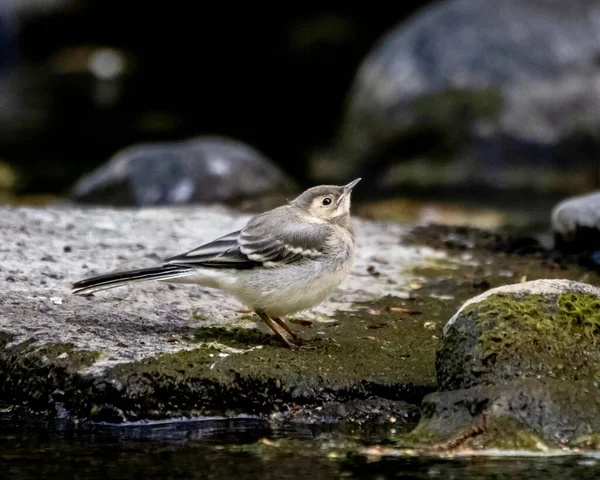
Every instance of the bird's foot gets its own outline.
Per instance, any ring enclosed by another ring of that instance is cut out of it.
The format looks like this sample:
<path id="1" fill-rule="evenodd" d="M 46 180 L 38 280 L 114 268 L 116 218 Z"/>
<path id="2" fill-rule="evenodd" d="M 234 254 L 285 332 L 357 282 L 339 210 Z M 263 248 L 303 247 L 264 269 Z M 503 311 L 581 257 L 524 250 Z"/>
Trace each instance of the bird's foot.
<path id="1" fill-rule="evenodd" d="M 257 313 L 260 317 L 271 329 L 277 336 L 287 347 L 292 348 L 300 348 L 302 344 L 302 340 L 294 334 L 284 322 L 280 318 L 272 319 L 268 315 L 261 311 L 257 311 Z"/>

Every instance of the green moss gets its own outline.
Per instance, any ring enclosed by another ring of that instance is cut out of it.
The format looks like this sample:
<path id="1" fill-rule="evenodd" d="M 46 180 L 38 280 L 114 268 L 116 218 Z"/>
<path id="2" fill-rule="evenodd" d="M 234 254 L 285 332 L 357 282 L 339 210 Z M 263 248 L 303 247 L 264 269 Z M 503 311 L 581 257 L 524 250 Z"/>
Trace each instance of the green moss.
<path id="1" fill-rule="evenodd" d="M 415 101 L 414 107 L 419 121 L 437 124 L 443 126 L 449 123 L 456 124 L 457 119 L 492 118 L 500 112 L 503 103 L 502 94 L 499 90 L 493 89 L 448 89 L 443 91 L 420 96 Z"/>
<path id="2" fill-rule="evenodd" d="M 600 378 L 600 301 L 595 295 L 584 293 L 565 293 L 557 295 L 516 295 L 507 293 L 497 293 L 465 307 L 445 337 L 437 357 L 438 376 L 443 389 L 463 388 L 482 383 L 501 383 L 514 378 L 544 375 L 551 378 L 572 379 Z"/>
<path id="3" fill-rule="evenodd" d="M 529 378 L 515 380 L 502 385 L 480 385 L 472 388 L 433 393 L 422 401 L 422 415 L 418 426 L 400 440 L 402 446 L 409 445 L 418 448 L 429 448 L 439 451 L 449 451 L 467 449 L 508 449 L 543 450 L 564 445 L 576 446 L 593 443 L 600 428 L 600 394 L 592 382 Z"/>
<path id="4" fill-rule="evenodd" d="M 85 417 L 89 411 L 88 398 L 91 388 L 91 378 L 85 378 L 80 374 L 81 370 L 93 364 L 100 356 L 100 352 L 76 350 L 74 344 L 66 343 L 38 346 L 36 340 L 30 339 L 0 351 L 0 397 L 11 405 L 22 407 L 33 413 L 42 413 L 50 417 L 57 413 L 56 405 L 59 405 L 73 415 Z"/>
<path id="5" fill-rule="evenodd" d="M 483 330 L 479 342 L 482 361 L 508 350 L 517 351 L 533 348 L 537 351 L 544 348 L 555 356 L 561 357 L 570 353 L 576 345 L 597 345 L 600 340 L 600 300 L 596 295 L 581 293 L 567 293 L 559 295 L 555 301 L 549 301 L 547 296 L 539 295 L 529 295 L 518 298 L 508 294 L 496 294 L 489 297 L 484 301 L 467 306 L 462 313 L 466 317 L 477 318 L 478 326 Z"/>
<path id="6" fill-rule="evenodd" d="M 450 435 L 441 433 L 434 427 L 427 422 L 420 424 L 411 432 L 398 440 L 397 444 L 402 448 L 416 448 L 425 451 L 449 452 L 453 451 L 494 449 L 503 450 L 521 450 L 536 451 L 549 449 L 550 445 L 539 435 L 526 425 L 513 417 L 502 415 L 486 417 L 484 422 L 481 417 L 475 418 L 470 424 L 457 430 Z"/>
<path id="7" fill-rule="evenodd" d="M 408 300 L 386 297 L 377 302 L 356 305 L 354 312 L 339 312 L 333 321 L 288 323 L 304 340 L 306 349 L 292 350 L 283 347 L 273 335 L 252 329 L 201 328 L 189 341 L 197 343 L 197 348 L 161 355 L 141 361 L 116 366 L 106 373 L 107 383 L 125 386 L 122 391 L 113 391 L 104 403 L 114 405 L 127 416 L 141 415 L 153 417 L 184 414 L 269 413 L 325 403 L 379 397 L 416 403 L 435 386 L 435 352 L 446 312 L 442 307 L 442 301 Z M 421 316 L 405 313 L 412 309 L 422 309 Z M 435 327 L 424 325 L 429 320 Z"/>
<path id="8" fill-rule="evenodd" d="M 0 348 L 4 347 L 13 340 L 14 336 L 5 332 L 1 331 L 0 332 Z"/>
<path id="9" fill-rule="evenodd" d="M 35 352 L 45 361 L 71 370 L 82 370 L 94 364 L 101 356 L 101 352 L 84 350 L 77 350 L 74 344 L 70 343 L 57 343 L 59 344 L 44 345 Z"/>

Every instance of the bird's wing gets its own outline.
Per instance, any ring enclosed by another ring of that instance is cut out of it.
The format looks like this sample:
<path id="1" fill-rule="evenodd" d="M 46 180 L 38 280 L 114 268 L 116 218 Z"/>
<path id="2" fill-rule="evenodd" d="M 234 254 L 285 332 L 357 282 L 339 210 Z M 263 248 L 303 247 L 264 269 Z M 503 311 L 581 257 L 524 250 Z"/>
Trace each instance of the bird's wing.
<path id="1" fill-rule="evenodd" d="M 267 215 L 255 217 L 245 228 L 241 230 L 238 242 L 240 246 L 240 251 L 251 260 L 259 262 L 265 267 L 272 267 L 318 257 L 322 255 L 325 243 L 330 233 L 330 229 L 326 224 L 302 222 L 294 213 L 288 215 L 280 216 Z"/>
<path id="2" fill-rule="evenodd" d="M 329 227 L 323 224 L 312 223 L 308 224 L 301 222 L 293 215 L 276 216 L 268 214 L 263 214 L 255 217 L 242 229 L 219 238 L 186 253 L 164 260 L 167 264 L 190 265 L 206 267 L 244 269 L 260 266 L 268 268 L 291 263 L 301 260 L 319 257 L 323 254 L 323 247 L 329 233 Z"/>
<path id="3" fill-rule="evenodd" d="M 163 264 L 171 264 L 210 267 L 215 268 L 222 268 L 243 269 L 252 268 L 260 264 L 251 260 L 241 252 L 239 243 L 238 242 L 240 230 L 228 234 L 185 253 L 168 258 L 163 260 Z"/>

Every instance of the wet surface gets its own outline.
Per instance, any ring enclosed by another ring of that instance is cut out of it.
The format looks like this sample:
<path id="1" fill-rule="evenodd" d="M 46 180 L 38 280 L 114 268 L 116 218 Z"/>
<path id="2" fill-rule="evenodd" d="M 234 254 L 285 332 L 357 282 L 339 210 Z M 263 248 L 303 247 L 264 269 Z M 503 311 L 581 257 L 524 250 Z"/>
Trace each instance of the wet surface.
<path id="1" fill-rule="evenodd" d="M 354 432 L 333 427 L 299 426 L 272 429 L 267 423 L 252 419 L 216 420 L 121 427 L 98 426 L 81 430 L 50 428 L 40 425 L 16 425 L 0 420 L 0 465 L 5 479 L 71 478 L 102 479 L 161 478 L 175 479 L 186 478 L 265 478 L 433 478 L 456 479 L 502 478 L 521 479 L 597 478 L 600 473 L 600 460 L 593 456 L 548 456 L 532 457 L 522 453 L 503 457 L 493 456 L 471 456 L 459 457 L 419 456 L 406 452 L 384 449 L 393 442 L 394 434 L 389 428 L 374 429 L 360 428 Z"/>

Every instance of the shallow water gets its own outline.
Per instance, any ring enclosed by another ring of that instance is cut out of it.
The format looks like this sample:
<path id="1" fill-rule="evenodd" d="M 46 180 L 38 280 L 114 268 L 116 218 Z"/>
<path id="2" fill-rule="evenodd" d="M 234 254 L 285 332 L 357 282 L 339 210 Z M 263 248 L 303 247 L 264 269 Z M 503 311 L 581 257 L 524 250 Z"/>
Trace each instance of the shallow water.
<path id="1" fill-rule="evenodd" d="M 376 428 L 354 432 L 335 426 L 327 427 L 306 425 L 277 428 L 255 419 L 221 420 L 215 419 L 191 422 L 122 426 L 98 426 L 76 429 L 50 427 L 46 425 L 24 425 L 0 420 L 0 476 L 4 479 L 54 478 L 109 479 L 134 478 L 155 479 L 212 478 L 225 479 L 258 478 L 262 479 L 311 478 L 425 478 L 458 479 L 501 478 L 522 479 L 600 478 L 600 458 L 575 456 L 533 457 L 524 456 L 447 458 L 425 457 L 369 457 L 360 452 L 363 446 L 389 444 L 384 431 Z"/>

